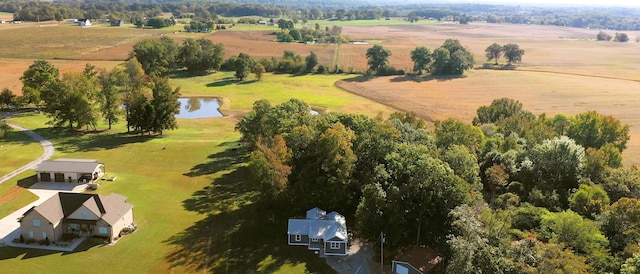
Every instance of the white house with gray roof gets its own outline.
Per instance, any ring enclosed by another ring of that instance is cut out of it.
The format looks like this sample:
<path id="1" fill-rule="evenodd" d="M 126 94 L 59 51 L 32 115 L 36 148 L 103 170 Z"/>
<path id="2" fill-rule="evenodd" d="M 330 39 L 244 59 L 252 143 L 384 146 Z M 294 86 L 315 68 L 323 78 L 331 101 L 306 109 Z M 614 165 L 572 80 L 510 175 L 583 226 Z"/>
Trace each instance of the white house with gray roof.
<path id="1" fill-rule="evenodd" d="M 309 250 L 318 251 L 325 255 L 347 256 L 348 237 L 345 217 L 335 211 L 328 214 L 323 210 L 316 207 L 307 211 L 305 219 L 289 219 L 288 224 L 288 245 L 294 245 L 307 246 Z"/>
<path id="2" fill-rule="evenodd" d="M 36 170 L 38 181 L 43 182 L 82 182 L 86 179 L 87 182 L 94 180 L 96 180 L 105 174 L 105 167 L 104 163 L 101 163 L 94 159 L 78 159 L 60 158 L 55 160 L 43 161 Z"/>

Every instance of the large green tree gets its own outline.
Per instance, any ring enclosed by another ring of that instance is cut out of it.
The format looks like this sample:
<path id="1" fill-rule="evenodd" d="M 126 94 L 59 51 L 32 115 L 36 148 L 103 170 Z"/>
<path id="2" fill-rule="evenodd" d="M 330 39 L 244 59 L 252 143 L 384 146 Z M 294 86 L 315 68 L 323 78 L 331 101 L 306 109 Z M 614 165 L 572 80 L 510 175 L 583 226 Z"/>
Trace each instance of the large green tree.
<path id="1" fill-rule="evenodd" d="M 423 46 L 421 46 L 414 49 L 411 53 L 411 60 L 414 62 L 413 71 L 420 74 L 423 72 L 421 71 L 427 70 L 431 64 L 432 60 L 431 53 L 429 49 Z"/>
<path id="2" fill-rule="evenodd" d="M 630 139 L 629 133 L 630 127 L 621 123 L 621 121 L 611 116 L 607 116 L 601 115 L 595 111 L 589 111 L 577 115 L 572 119 L 570 128 L 568 134 L 568 136 L 586 148 L 594 148 L 598 149 L 606 144 L 610 143 L 616 146 L 621 151 L 625 150 L 627 141 Z"/>
<path id="3" fill-rule="evenodd" d="M 46 86 L 59 79 L 60 75 L 58 68 L 46 60 L 35 60 L 23 74 L 20 78 L 23 84 L 23 95 L 28 98 L 29 103 L 39 104 L 41 99 L 40 93 Z"/>
<path id="4" fill-rule="evenodd" d="M 244 53 L 240 53 L 236 59 L 235 60 L 235 76 L 239 81 L 243 81 L 249 74 L 251 70 L 252 66 L 253 60 L 248 54 Z"/>
<path id="5" fill-rule="evenodd" d="M 502 53 L 503 47 L 497 43 L 493 43 L 485 49 L 485 57 L 486 55 L 488 61 L 494 60 L 496 65 L 497 65 L 499 60 L 502 55 Z"/>
<path id="6" fill-rule="evenodd" d="M 544 201 L 551 202 L 550 198 L 554 193 L 558 195 L 560 206 L 566 208 L 568 196 L 570 190 L 578 187 L 581 176 L 585 154 L 584 148 L 571 139 L 565 136 L 561 136 L 553 139 L 546 140 L 541 144 L 534 146 L 529 155 L 529 160 L 525 160 L 523 164 L 527 169 L 531 169 L 531 177 L 525 178 L 526 183 L 531 183 L 530 187 L 537 187 L 544 195 Z"/>
<path id="7" fill-rule="evenodd" d="M 391 55 L 391 51 L 385 48 L 381 45 L 375 45 L 367 50 L 366 55 L 368 61 L 369 71 L 376 74 L 384 67 L 388 65 L 388 59 Z"/>
<path id="8" fill-rule="evenodd" d="M 142 66 L 146 74 L 151 75 L 163 76 L 173 71 L 176 67 L 176 61 L 178 53 L 178 46 L 173 39 L 166 36 L 163 36 L 160 40 L 150 39 L 145 39 L 137 43 L 133 46 L 133 50 L 130 57 L 135 57 Z"/>
<path id="9" fill-rule="evenodd" d="M 119 92 L 125 85 L 127 79 L 124 71 L 118 68 L 115 68 L 110 71 L 102 70 L 99 77 L 101 86 L 98 96 L 98 100 L 100 103 L 100 108 L 103 118 L 108 124 L 108 128 L 111 129 L 113 123 L 117 123 L 122 112 L 119 97 Z"/>
<path id="10" fill-rule="evenodd" d="M 453 39 L 447 39 L 440 48 L 434 50 L 433 57 L 434 60 L 433 65 L 434 69 L 433 74 L 454 75 L 460 75 L 464 73 L 464 71 L 472 68 L 475 62 L 473 57 L 469 51 L 457 40 Z"/>
<path id="11" fill-rule="evenodd" d="M 507 60 L 510 65 L 514 63 L 517 63 L 522 61 L 522 57 L 525 53 L 517 44 L 509 43 L 510 44 L 505 44 L 502 49 L 503 54 L 504 56 Z"/>
<path id="12" fill-rule="evenodd" d="M 180 95 L 180 89 L 178 88 L 173 89 L 169 83 L 168 78 L 153 77 L 151 81 L 151 89 L 153 97 L 150 104 L 153 106 L 154 112 L 151 129 L 161 135 L 163 134 L 164 130 L 172 130 L 178 127 L 177 121 L 175 117 L 179 112 L 180 108 L 180 103 L 178 99 Z"/>
<path id="13" fill-rule="evenodd" d="M 179 49 L 177 57 L 181 65 L 185 66 L 189 73 L 205 73 L 211 70 L 218 70 L 222 64 L 223 61 L 224 49 L 222 44 L 214 44 L 211 40 L 203 38 L 196 40 L 188 38 L 183 41 L 183 45 Z"/>

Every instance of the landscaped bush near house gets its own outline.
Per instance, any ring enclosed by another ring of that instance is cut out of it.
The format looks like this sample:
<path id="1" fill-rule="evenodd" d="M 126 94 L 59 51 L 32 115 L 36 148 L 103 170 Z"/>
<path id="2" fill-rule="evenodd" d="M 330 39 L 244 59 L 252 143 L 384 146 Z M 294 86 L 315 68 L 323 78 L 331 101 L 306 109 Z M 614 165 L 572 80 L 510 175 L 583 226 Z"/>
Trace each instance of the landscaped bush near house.
<path id="1" fill-rule="evenodd" d="M 123 228 L 120 234 L 123 235 L 132 233 L 138 228 L 135 225 L 134 226 L 128 227 Z"/>

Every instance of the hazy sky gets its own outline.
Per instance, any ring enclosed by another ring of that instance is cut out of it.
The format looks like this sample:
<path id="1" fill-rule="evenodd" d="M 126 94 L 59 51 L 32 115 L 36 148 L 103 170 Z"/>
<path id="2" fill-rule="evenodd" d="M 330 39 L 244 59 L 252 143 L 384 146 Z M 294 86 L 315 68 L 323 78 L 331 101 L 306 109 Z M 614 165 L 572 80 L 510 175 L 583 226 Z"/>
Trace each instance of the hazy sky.
<path id="1" fill-rule="evenodd" d="M 477 0 L 473 1 L 467 1 L 470 2 L 496 3 L 506 3 L 515 4 L 519 3 L 538 4 L 565 4 L 601 6 L 640 6 L 640 1 L 636 0 Z M 453 0 L 456 2 L 463 2 L 465 1 L 459 0 Z"/>

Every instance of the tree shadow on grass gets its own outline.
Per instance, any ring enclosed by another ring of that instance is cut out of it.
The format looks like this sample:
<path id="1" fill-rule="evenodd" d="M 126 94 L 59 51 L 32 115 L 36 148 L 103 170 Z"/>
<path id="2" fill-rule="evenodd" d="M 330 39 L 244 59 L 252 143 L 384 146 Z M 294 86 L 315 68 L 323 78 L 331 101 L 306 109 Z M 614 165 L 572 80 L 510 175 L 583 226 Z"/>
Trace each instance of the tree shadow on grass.
<path id="1" fill-rule="evenodd" d="M 108 150 L 118 148 L 128 144 L 141 143 L 157 138 L 157 136 L 147 136 L 135 135 L 132 133 L 121 132 L 123 133 L 103 134 L 94 134 L 88 133 L 83 135 L 90 135 L 88 136 L 83 136 L 75 138 L 67 138 L 56 145 L 56 149 L 63 152 L 81 152 L 94 151 L 106 149 Z"/>
<path id="2" fill-rule="evenodd" d="M 11 247 L 8 246 L 0 248 L 0 260 L 4 260 L 17 258 L 23 255 L 22 260 L 23 260 L 56 254 L 63 253 L 60 251 L 56 251 L 40 249 L 23 248 Z"/>
<path id="3" fill-rule="evenodd" d="M 351 78 L 345 79 L 342 81 L 349 82 L 366 82 L 374 78 L 373 76 L 367 75 L 361 75 Z"/>
<path id="4" fill-rule="evenodd" d="M 236 78 L 234 77 L 226 77 L 214 82 L 206 84 L 206 87 L 220 87 L 230 85 L 238 82 Z"/>
<path id="5" fill-rule="evenodd" d="M 224 142 L 219 145 L 219 147 L 228 147 L 225 150 L 208 156 L 209 162 L 199 164 L 191 168 L 189 172 L 182 174 L 186 176 L 194 177 L 216 173 L 220 171 L 227 170 L 234 165 L 246 162 L 248 158 L 248 154 L 247 149 L 235 142 Z"/>
<path id="6" fill-rule="evenodd" d="M 332 272 L 330 268 L 323 260 L 304 247 L 287 245 L 287 220 L 290 212 L 286 207 L 282 210 L 265 210 L 266 206 L 258 201 L 253 203 L 245 198 L 256 199 L 250 188 L 240 186 L 240 184 L 247 184 L 246 180 L 238 181 L 238 178 L 246 177 L 244 169 L 239 169 L 214 181 L 213 185 L 231 183 L 231 185 L 218 187 L 215 192 L 227 192 L 209 196 L 198 192 L 189 200 L 198 200 L 184 203 L 187 210 L 194 210 L 200 213 L 208 212 L 207 216 L 190 227 L 166 240 L 165 243 L 176 246 L 164 257 L 172 267 L 183 267 L 191 271 L 206 271 L 212 273 L 270 273 L 276 271 L 282 266 L 288 264 L 292 265 L 305 264 L 306 268 L 313 273 L 325 273 Z M 237 202 L 239 196 L 246 197 L 239 200 L 244 202 Z M 199 207 L 190 207 L 191 202 Z M 236 203 L 232 206 L 222 204 Z M 209 204 L 210 211 L 206 211 Z"/>
<path id="7" fill-rule="evenodd" d="M 401 75 L 403 76 L 398 76 L 391 79 L 390 81 L 393 82 L 415 82 L 419 83 L 423 82 L 434 81 L 442 82 L 449 81 L 457 79 L 461 79 L 466 78 L 466 75 Z"/>
<path id="8" fill-rule="evenodd" d="M 241 167 L 216 179 L 213 183 L 200 190 L 196 191 L 191 197 L 183 202 L 183 207 L 188 210 L 203 214 L 210 212 L 222 212 L 231 211 L 235 208 L 249 204 L 256 198 L 256 193 L 251 190 L 247 181 L 248 167 Z"/>
<path id="9" fill-rule="evenodd" d="M 61 251 L 49 250 L 33 248 L 25 248 L 13 247 L 9 246 L 0 248 L 0 261 L 4 260 L 17 258 L 23 255 L 22 260 L 57 254 L 59 254 L 63 256 L 87 251 L 92 248 L 101 245 L 100 242 L 90 239 L 86 239 L 77 247 L 72 251 Z"/>

